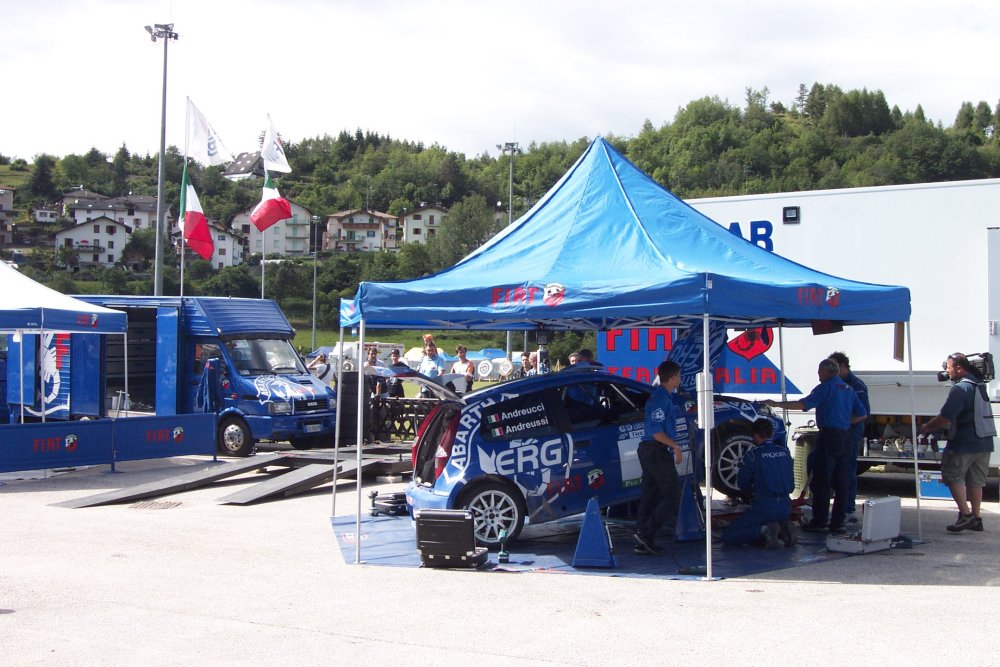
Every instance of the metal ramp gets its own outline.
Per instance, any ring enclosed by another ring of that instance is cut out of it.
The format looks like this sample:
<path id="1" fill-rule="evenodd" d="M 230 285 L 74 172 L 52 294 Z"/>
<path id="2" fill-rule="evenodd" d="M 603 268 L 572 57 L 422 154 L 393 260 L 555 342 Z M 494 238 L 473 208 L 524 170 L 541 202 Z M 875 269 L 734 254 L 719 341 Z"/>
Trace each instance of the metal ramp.
<path id="1" fill-rule="evenodd" d="M 56 507 L 80 508 L 129 502 L 173 494 L 209 485 L 221 480 L 272 466 L 285 466 L 290 470 L 218 499 L 219 504 L 246 505 L 272 497 L 287 497 L 304 492 L 331 481 L 336 467 L 338 476 L 342 475 L 354 478 L 360 472 L 356 458 L 341 459 L 338 464 L 331 454 L 316 452 L 289 452 L 278 454 L 260 454 L 237 462 L 215 464 L 198 471 L 163 480 L 56 503 Z M 373 455 L 369 454 L 361 462 L 360 473 L 397 473 L 409 463 L 386 456 L 384 451 Z"/>
<path id="2" fill-rule="evenodd" d="M 71 500 L 61 502 L 53 505 L 59 507 L 80 508 L 127 502 L 166 495 L 196 488 L 224 479 L 269 466 L 285 463 L 287 458 L 283 455 L 257 455 L 238 462 L 215 464 L 198 471 L 163 480 Z"/>
<path id="3" fill-rule="evenodd" d="M 332 480 L 335 466 L 331 464 L 312 463 L 277 476 L 226 496 L 217 501 L 221 504 L 247 505 L 274 496 L 288 497 L 309 490 Z M 338 476 L 357 471 L 358 467 L 356 460 L 348 460 L 338 463 Z M 381 463 L 378 459 L 362 460 L 361 471 Z"/>

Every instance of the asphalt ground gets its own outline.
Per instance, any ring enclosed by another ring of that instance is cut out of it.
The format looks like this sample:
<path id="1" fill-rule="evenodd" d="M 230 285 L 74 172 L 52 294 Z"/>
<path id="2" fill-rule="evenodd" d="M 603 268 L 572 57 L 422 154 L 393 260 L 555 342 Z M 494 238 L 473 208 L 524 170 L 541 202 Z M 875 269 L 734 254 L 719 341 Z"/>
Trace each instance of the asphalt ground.
<path id="1" fill-rule="evenodd" d="M 121 463 L 116 474 L 98 466 L 34 479 L 0 478 L 0 661 L 1 665 L 268 665 L 357 664 L 516 665 L 721 664 L 764 665 L 842 661 L 908 666 L 956 660 L 970 666 L 1000 663 L 993 631 L 1000 615 L 997 480 L 990 479 L 982 533 L 946 533 L 956 514 L 950 501 L 922 501 L 923 542 L 908 550 L 893 550 L 717 582 L 522 573 L 509 574 L 345 564 L 330 525 L 330 485 L 299 496 L 247 506 L 220 505 L 216 500 L 260 479 L 259 473 L 151 501 L 81 509 L 56 508 L 55 503 L 186 473 L 214 464 L 200 457 Z M 904 535 L 918 536 L 912 476 L 868 473 L 860 478 L 859 496 L 902 495 Z M 336 514 L 352 515 L 357 505 L 353 479 L 341 481 Z M 405 485 L 366 483 L 363 490 L 399 490 Z"/>

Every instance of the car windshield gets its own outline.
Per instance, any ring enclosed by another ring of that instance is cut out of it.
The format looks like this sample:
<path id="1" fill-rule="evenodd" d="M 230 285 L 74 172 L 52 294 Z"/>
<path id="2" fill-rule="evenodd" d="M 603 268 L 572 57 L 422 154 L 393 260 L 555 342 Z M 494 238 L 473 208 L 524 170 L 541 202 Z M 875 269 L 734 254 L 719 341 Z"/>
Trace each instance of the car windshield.
<path id="1" fill-rule="evenodd" d="M 233 339 L 226 342 L 226 346 L 235 368 L 242 375 L 289 374 L 306 375 L 307 371 L 288 339 Z"/>

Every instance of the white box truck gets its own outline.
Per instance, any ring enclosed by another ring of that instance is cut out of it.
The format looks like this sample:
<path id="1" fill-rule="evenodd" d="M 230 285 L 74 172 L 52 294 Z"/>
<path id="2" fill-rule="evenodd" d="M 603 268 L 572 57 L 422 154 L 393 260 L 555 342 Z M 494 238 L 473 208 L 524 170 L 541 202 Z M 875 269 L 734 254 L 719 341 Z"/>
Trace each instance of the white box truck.
<path id="1" fill-rule="evenodd" d="M 686 200 L 691 206 L 743 238 L 794 261 L 837 276 L 865 282 L 902 285 L 910 288 L 912 311 L 910 322 L 917 418 L 937 415 L 951 383 L 938 381 L 934 375 L 951 352 L 1000 354 L 1000 179 L 979 180 L 752 195 Z M 808 329 L 786 329 L 782 332 L 785 375 L 806 393 L 817 383 L 816 364 L 834 351 L 842 351 L 850 357 L 852 370 L 869 385 L 873 417 L 867 425 L 866 437 L 873 441 L 861 460 L 861 465 L 912 459 L 909 422 L 911 399 L 907 362 L 893 359 L 894 327 L 890 325 L 846 327 L 842 332 L 816 336 Z M 1000 379 L 988 383 L 990 401 L 1000 402 Z M 789 414 L 792 428 L 804 425 L 814 414 Z M 775 344 L 765 353 L 772 362 L 778 364 L 779 346 Z M 919 452 L 930 468 L 938 458 L 933 451 Z M 1000 453 L 995 452 L 990 464 L 1000 467 Z"/>

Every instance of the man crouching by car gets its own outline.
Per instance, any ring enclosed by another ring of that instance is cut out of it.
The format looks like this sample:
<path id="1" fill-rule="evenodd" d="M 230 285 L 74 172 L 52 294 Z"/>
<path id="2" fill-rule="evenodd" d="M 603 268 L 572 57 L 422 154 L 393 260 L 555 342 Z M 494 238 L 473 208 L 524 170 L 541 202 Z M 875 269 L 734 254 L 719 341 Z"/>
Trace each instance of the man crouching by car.
<path id="1" fill-rule="evenodd" d="M 686 419 L 670 395 L 680 384 L 680 365 L 671 361 L 663 361 L 656 370 L 660 381 L 645 405 L 645 438 L 640 444 L 637 452 L 642 471 L 641 486 L 641 496 L 635 535 L 636 546 L 634 552 L 641 555 L 655 555 L 662 552 L 655 542 L 655 537 L 660 528 L 665 526 L 672 539 L 675 530 L 681 491 L 676 465 L 682 463 L 683 451 L 682 443 L 677 442 L 677 419 Z"/>

